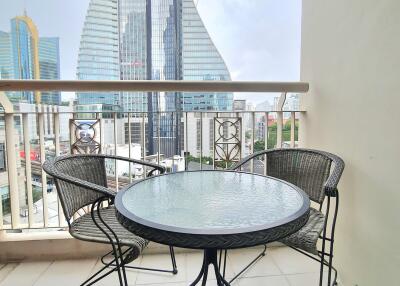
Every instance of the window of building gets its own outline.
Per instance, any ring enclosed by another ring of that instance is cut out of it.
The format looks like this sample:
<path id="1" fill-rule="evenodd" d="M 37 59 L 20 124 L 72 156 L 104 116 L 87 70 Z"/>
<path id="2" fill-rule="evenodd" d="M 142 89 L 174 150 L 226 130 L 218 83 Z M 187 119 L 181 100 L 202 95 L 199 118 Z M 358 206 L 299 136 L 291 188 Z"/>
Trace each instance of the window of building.
<path id="1" fill-rule="evenodd" d="M 2 172 L 6 171 L 6 166 L 5 149 L 5 145 L 4 143 L 0 143 L 0 172 Z"/>

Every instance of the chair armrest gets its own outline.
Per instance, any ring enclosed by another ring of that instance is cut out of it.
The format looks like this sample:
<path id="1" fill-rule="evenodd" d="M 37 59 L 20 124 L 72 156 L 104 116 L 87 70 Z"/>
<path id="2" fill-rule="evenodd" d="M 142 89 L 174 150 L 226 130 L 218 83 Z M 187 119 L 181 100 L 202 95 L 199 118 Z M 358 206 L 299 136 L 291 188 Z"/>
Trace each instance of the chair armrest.
<path id="1" fill-rule="evenodd" d="M 43 166 L 42 166 L 46 173 L 47 173 L 54 178 L 76 185 L 76 186 L 86 188 L 97 192 L 100 193 L 109 198 L 114 198 L 116 194 L 117 193 L 103 186 L 99 185 L 74 177 L 68 175 L 63 173 L 58 172 L 54 167 L 52 163 L 48 160 L 46 160 L 43 164 Z"/>
<path id="2" fill-rule="evenodd" d="M 343 160 L 337 156 L 332 154 L 329 154 L 330 158 L 332 159 L 333 167 L 332 171 L 325 183 L 324 185 L 325 195 L 333 197 L 335 197 L 338 190 L 337 187 L 338 184 L 342 174 L 344 170 L 345 164 Z"/>
<path id="3" fill-rule="evenodd" d="M 263 150 L 249 155 L 241 160 L 240 161 L 229 168 L 227 169 L 230 170 L 235 170 L 241 167 L 248 162 L 253 159 L 261 155 L 263 155 L 270 151 L 271 150 Z"/>
<path id="4" fill-rule="evenodd" d="M 165 168 L 159 165 L 144 161 L 140 160 L 133 159 L 131 158 L 113 155 L 101 155 L 103 154 L 95 155 L 91 154 L 90 156 L 97 156 L 109 159 L 113 159 L 117 160 L 126 161 L 132 163 L 138 164 L 150 167 L 151 167 L 155 170 L 152 170 L 149 174 L 151 176 L 154 171 L 156 170 L 160 172 L 162 174 L 164 174 L 166 170 Z"/>

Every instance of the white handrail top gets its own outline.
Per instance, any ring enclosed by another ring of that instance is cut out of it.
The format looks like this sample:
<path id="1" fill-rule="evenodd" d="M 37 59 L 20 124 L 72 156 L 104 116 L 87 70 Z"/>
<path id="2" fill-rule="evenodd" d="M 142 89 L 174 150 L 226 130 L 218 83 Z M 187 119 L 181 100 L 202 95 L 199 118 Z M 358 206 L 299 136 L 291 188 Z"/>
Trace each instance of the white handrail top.
<path id="1" fill-rule="evenodd" d="M 78 91 L 82 92 L 89 91 L 107 92 L 112 91 L 130 91 L 153 92 L 169 91 L 178 92 L 269 92 L 292 93 L 306 93 L 309 89 L 309 84 L 306 82 L 279 82 L 257 81 L 195 81 L 173 80 L 166 81 L 150 80 L 3 80 L 0 80 L 0 91 Z"/>

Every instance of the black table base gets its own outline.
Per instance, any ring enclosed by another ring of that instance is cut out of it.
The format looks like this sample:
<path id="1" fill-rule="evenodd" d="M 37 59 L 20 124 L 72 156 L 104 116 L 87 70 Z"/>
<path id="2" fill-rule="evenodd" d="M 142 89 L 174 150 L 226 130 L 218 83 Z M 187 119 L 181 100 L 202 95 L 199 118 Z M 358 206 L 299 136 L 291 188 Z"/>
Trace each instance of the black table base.
<path id="1" fill-rule="evenodd" d="M 230 286 L 230 285 L 223 277 L 220 272 L 217 261 L 217 249 L 205 249 L 204 252 L 203 262 L 202 267 L 199 274 L 193 283 L 190 284 L 190 286 L 195 286 L 202 278 L 202 286 L 206 285 L 207 278 L 209 265 L 213 265 L 218 286 Z"/>

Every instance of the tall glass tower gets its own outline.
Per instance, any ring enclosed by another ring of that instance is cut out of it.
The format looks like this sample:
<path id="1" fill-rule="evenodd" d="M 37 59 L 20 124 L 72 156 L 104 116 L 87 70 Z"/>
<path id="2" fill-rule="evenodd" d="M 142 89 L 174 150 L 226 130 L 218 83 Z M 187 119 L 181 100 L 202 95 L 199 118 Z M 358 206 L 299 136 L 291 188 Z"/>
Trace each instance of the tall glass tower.
<path id="1" fill-rule="evenodd" d="M 230 74 L 223 59 L 211 39 L 202 21 L 192 0 L 90 0 L 82 35 L 78 63 L 78 79 L 110 79 L 133 80 L 230 80 Z M 229 93 L 162 93 L 122 92 L 109 94 L 91 93 L 84 96 L 78 95 L 78 104 L 114 104 L 119 106 L 125 111 L 136 111 L 140 112 L 152 110 L 169 111 L 214 110 L 219 111 L 232 109 L 233 95 Z"/>
<path id="2" fill-rule="evenodd" d="M 11 19 L 11 32 L 9 33 L 0 31 L 0 78 L 5 79 L 60 79 L 59 39 L 55 37 L 45 37 L 39 38 L 37 29 L 32 19 L 27 16 L 25 11 L 25 16 L 19 16 Z M 23 92 L 6 92 L 7 96 L 13 101 L 18 102 L 22 101 L 30 103 L 55 104 L 57 105 L 61 103 L 61 96 L 60 92 L 33 92 L 25 91 Z"/>
<path id="3" fill-rule="evenodd" d="M 25 15 L 16 17 L 11 20 L 11 31 L 12 53 L 14 72 L 13 79 L 40 79 L 39 53 L 38 44 L 39 40 L 37 28 L 31 19 Z M 23 91 L 21 94 L 21 100 L 25 100 L 31 103 L 41 103 L 41 96 L 40 92 Z"/>
<path id="4" fill-rule="evenodd" d="M 47 80 L 56 79 L 60 79 L 60 68 L 59 41 L 59 37 L 39 37 L 39 55 L 40 77 L 42 79 L 49 79 Z M 61 93 L 58 91 L 48 91 L 44 92 L 41 92 L 41 97 L 42 103 L 57 105 L 61 105 Z"/>
<path id="5" fill-rule="evenodd" d="M 182 0 L 182 32 L 183 36 L 182 67 L 182 78 L 185 80 L 220 80 L 224 81 L 231 80 L 229 72 L 223 59 L 211 39 L 202 21 L 194 4 L 193 0 Z M 201 93 L 184 93 L 182 100 L 182 110 L 186 111 L 199 110 L 215 110 L 219 111 L 228 110 L 232 110 L 233 98 L 233 93 L 221 93 L 203 92 Z"/>
<path id="6" fill-rule="evenodd" d="M 78 79 L 160 80 L 230 80 L 229 72 L 221 56 L 209 36 L 192 0 L 90 0 L 82 35 L 78 63 Z M 123 92 L 104 94 L 98 93 L 78 94 L 78 102 L 79 106 L 90 105 L 94 107 L 108 105 L 117 106 L 126 112 L 148 112 L 148 150 L 151 155 L 154 151 L 153 145 L 158 144 L 152 138 L 157 137 L 154 130 L 159 130 L 162 138 L 163 154 L 180 154 L 181 111 L 212 110 L 218 111 L 232 110 L 233 95 L 229 93 L 217 93 L 207 92 L 191 93 L 169 92 Z M 160 126 L 154 126 L 159 123 L 153 116 L 153 111 L 162 111 L 171 112 L 161 115 Z"/>
<path id="7" fill-rule="evenodd" d="M 120 80 L 120 74 L 119 47 L 118 22 L 118 0 L 91 0 L 87 12 L 81 37 L 81 41 L 78 58 L 77 73 L 77 78 L 81 80 Z M 110 109 L 109 107 L 117 107 L 119 104 L 119 92 L 89 92 L 87 93 L 77 93 L 77 97 L 79 105 L 86 105 L 93 106 L 92 110 L 102 106 L 102 109 Z"/>
<path id="8" fill-rule="evenodd" d="M 12 52 L 11 36 L 10 33 L 0 31 L 0 79 L 13 79 L 14 75 L 14 70 Z M 11 101 L 16 101 L 20 99 L 20 93 L 12 92 L 6 92 L 6 94 Z"/>

